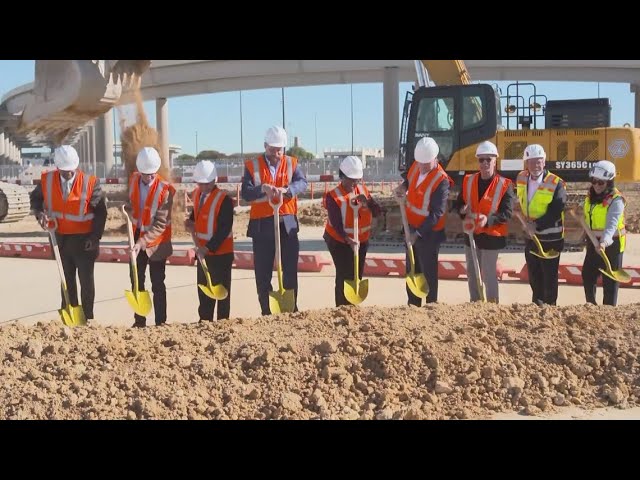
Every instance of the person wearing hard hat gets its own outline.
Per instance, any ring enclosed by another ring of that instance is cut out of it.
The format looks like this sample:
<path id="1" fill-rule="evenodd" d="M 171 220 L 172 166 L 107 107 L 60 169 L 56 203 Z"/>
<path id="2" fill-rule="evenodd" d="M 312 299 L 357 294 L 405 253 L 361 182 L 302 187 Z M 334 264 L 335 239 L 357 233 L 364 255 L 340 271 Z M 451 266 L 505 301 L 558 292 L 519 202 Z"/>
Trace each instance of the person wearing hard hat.
<path id="1" fill-rule="evenodd" d="M 564 246 L 564 213 L 567 197 L 564 181 L 558 176 L 550 172 L 545 168 L 546 160 L 546 153 L 541 145 L 531 144 L 526 147 L 523 156 L 525 169 L 518 174 L 516 181 L 516 192 L 521 211 L 528 223 L 527 232 L 531 236 L 536 235 L 540 241 L 545 252 L 551 249 L 561 253 Z M 552 259 L 541 259 L 530 252 L 538 250 L 534 242 L 530 237 L 525 246 L 525 257 L 528 270 L 529 281 L 532 292 L 532 301 L 540 306 L 545 304 L 556 305 L 558 292 L 558 280 L 560 256 Z"/>
<path id="2" fill-rule="evenodd" d="M 612 270 L 618 270 L 622 265 L 622 260 L 626 242 L 626 233 L 624 213 L 626 202 L 620 191 L 615 187 L 614 182 L 616 171 L 615 165 L 609 161 L 598 161 L 590 169 L 589 176 L 592 184 L 586 196 L 584 206 L 584 216 L 586 224 L 591 228 L 599 242 L 599 248 L 605 252 L 610 262 Z M 591 241 L 587 241 L 587 248 L 582 270 L 582 276 L 586 299 L 588 303 L 596 304 L 595 294 L 598 278 L 601 274 L 600 268 L 605 269 L 604 261 L 595 248 Z M 619 283 L 602 274 L 603 296 L 603 304 L 615 306 L 617 301 Z"/>
<path id="3" fill-rule="evenodd" d="M 512 181 L 497 173 L 496 163 L 499 155 L 496 145 L 489 141 L 483 141 L 476 149 L 479 171 L 464 176 L 461 190 L 451 210 L 457 211 L 462 219 L 465 233 L 472 232 L 477 251 L 480 273 L 474 270 L 469 238 L 465 234 L 465 250 L 467 278 L 471 302 L 481 300 L 476 274 L 480 274 L 486 289 L 486 299 L 490 302 L 499 303 L 499 290 L 496 269 L 499 250 L 506 248 L 507 224 L 513 213 L 513 204 L 516 199 Z"/>
<path id="4" fill-rule="evenodd" d="M 282 199 L 282 204 L 279 210 L 281 257 L 283 272 L 283 285 L 285 290 L 294 290 L 295 304 L 294 311 L 297 311 L 297 293 L 298 289 L 297 270 L 299 252 L 297 208 L 297 196 L 307 189 L 307 180 L 299 166 L 297 158 L 285 154 L 287 139 L 286 131 L 278 126 L 272 126 L 266 131 L 264 142 L 265 153 L 253 159 L 246 161 L 242 180 L 241 195 L 242 199 L 251 204 L 247 236 L 252 238 L 256 284 L 262 315 L 270 315 L 269 292 L 273 290 L 271 282 L 275 255 L 274 218 L 274 210 L 270 203 L 279 203 Z"/>
<path id="5" fill-rule="evenodd" d="M 136 159 L 136 172 L 132 172 L 129 182 L 128 202 L 124 206 L 131 219 L 135 243 L 133 249 L 135 255 L 138 275 L 138 289 L 145 291 L 146 270 L 148 265 L 151 284 L 156 325 L 166 324 L 167 310 L 165 278 L 166 260 L 173 252 L 171 237 L 171 214 L 175 189 L 168 180 L 164 179 L 157 173 L 161 166 L 161 157 L 154 147 L 144 147 L 138 153 Z M 135 313 L 133 327 L 142 328 L 146 326 L 146 318 Z"/>
<path id="6" fill-rule="evenodd" d="M 104 231 L 107 215 L 106 200 L 98 180 L 95 176 L 84 173 L 79 167 L 79 157 L 77 152 L 72 146 L 64 145 L 54 149 L 54 163 L 57 169 L 42 173 L 40 182 L 30 195 L 31 209 L 44 229 L 54 218 L 57 222 L 56 237 L 58 245 L 71 305 L 78 306 L 78 294 L 76 276 L 77 272 L 81 290 L 80 298 L 86 320 L 90 323 L 94 318 L 94 310 L 95 288 L 94 271 L 95 262 L 99 254 L 99 243 Z"/>
<path id="7" fill-rule="evenodd" d="M 233 248 L 233 202 L 226 192 L 216 187 L 217 173 L 214 163 L 205 159 L 196 164 L 193 175 L 193 179 L 198 185 L 192 194 L 193 210 L 185 223 L 185 228 L 189 231 L 194 231 L 198 245 L 199 253 L 203 258 L 210 273 L 213 285 L 222 284 L 229 292 L 225 299 L 217 301 L 206 295 L 201 289 L 197 287 L 199 302 L 198 310 L 200 321 L 213 321 L 214 311 L 217 302 L 217 320 L 227 319 L 230 315 L 232 264 L 234 259 Z M 206 285 L 207 281 L 203 269 L 197 264 L 197 283 Z"/>
<path id="8" fill-rule="evenodd" d="M 324 239 L 334 262 L 336 271 L 335 288 L 335 302 L 336 306 L 351 304 L 344 296 L 344 280 L 354 280 L 354 248 L 359 248 L 359 278 L 362 279 L 371 227 L 372 218 L 380 215 L 382 208 L 374 201 L 365 185 L 360 184 L 363 176 L 363 168 L 362 161 L 356 156 L 348 156 L 342 160 L 339 170 L 340 182 L 337 187 L 327 193 L 323 199 L 323 206 L 327 209 L 328 219 L 325 226 Z M 358 232 L 354 232 L 354 208 L 355 204 L 359 205 L 358 214 Z"/>
<path id="9" fill-rule="evenodd" d="M 414 160 L 408 171 L 403 174 L 404 182 L 396 188 L 395 193 L 400 199 L 406 196 L 406 210 L 410 233 L 411 242 L 414 250 L 416 273 L 424 273 L 429 287 L 429 292 L 426 298 L 426 303 L 436 302 L 438 297 L 438 258 L 440 246 L 445 239 L 445 227 L 448 197 L 453 181 L 438 162 L 439 147 L 435 140 L 429 137 L 423 137 L 418 141 L 414 150 Z M 406 287 L 409 305 L 421 306 L 422 301 Z M 406 262 L 407 274 L 410 267 L 408 251 L 407 250 Z"/>

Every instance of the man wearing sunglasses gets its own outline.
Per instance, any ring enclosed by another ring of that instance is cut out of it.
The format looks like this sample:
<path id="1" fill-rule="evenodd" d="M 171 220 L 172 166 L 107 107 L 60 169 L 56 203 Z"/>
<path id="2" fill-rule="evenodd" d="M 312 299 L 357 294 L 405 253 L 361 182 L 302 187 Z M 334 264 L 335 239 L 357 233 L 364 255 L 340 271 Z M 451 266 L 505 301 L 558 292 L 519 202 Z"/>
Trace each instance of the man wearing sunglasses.
<path id="1" fill-rule="evenodd" d="M 609 161 L 598 161 L 592 167 L 589 174 L 592 185 L 585 199 L 584 210 L 585 222 L 593 231 L 600 242 L 599 248 L 605 251 L 613 270 L 619 269 L 622 265 L 622 259 L 626 241 L 626 234 L 624 216 L 625 200 L 621 193 L 614 185 L 614 179 L 616 175 L 615 165 Z M 604 261 L 591 242 L 587 242 L 587 249 L 582 271 L 582 276 L 586 299 L 588 303 L 596 304 L 595 296 L 597 280 L 600 275 L 599 268 L 605 268 Z M 619 283 L 603 274 L 603 304 L 616 306 Z"/>
<path id="2" fill-rule="evenodd" d="M 498 252 L 506 247 L 507 224 L 512 215 L 515 196 L 512 181 L 496 173 L 496 167 L 498 152 L 496 145 L 489 141 L 479 143 L 476 152 L 479 164 L 479 172 L 468 174 L 463 179 L 462 189 L 454 203 L 452 210 L 457 211 L 462 219 L 465 232 L 472 232 L 477 249 L 480 272 L 474 270 L 469 238 L 465 235 L 465 254 L 467 265 L 469 293 L 471 302 L 481 300 L 475 275 L 480 274 L 486 289 L 486 299 L 490 302 L 499 303 L 498 279 L 496 271 Z"/>
<path id="3" fill-rule="evenodd" d="M 542 146 L 537 144 L 531 144 L 526 147 L 523 157 L 525 169 L 518 174 L 516 182 L 516 193 L 523 215 L 528 222 L 528 232 L 530 236 L 536 235 L 545 251 L 552 249 L 558 252 L 562 252 L 564 245 L 564 210 L 567 198 L 564 182 L 561 178 L 545 169 L 546 154 Z M 529 238 L 525 247 L 525 257 L 528 270 L 529 281 L 532 291 L 532 301 L 540 306 L 545 304 L 556 305 L 558 290 L 558 272 L 560 257 L 545 259 L 540 258 L 532 254 L 537 248 L 533 240 Z"/>

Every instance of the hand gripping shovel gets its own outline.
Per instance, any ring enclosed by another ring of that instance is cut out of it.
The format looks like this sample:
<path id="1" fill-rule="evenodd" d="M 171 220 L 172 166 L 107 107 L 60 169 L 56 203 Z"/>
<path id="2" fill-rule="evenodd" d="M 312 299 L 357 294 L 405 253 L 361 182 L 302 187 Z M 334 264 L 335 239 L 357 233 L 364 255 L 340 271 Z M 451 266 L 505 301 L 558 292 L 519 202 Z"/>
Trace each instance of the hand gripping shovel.
<path id="1" fill-rule="evenodd" d="M 531 254 L 539 258 L 544 259 L 553 259 L 559 257 L 560 253 L 552 249 L 545 252 L 543 248 L 541 243 L 536 235 L 531 235 L 528 230 L 528 226 L 523 217 L 519 212 L 514 212 L 514 214 L 518 219 L 521 223 L 526 234 L 530 236 L 535 243 L 539 251 L 530 251 Z"/>
<path id="2" fill-rule="evenodd" d="M 131 220 L 123 204 L 122 210 L 127 222 L 127 229 L 130 252 L 130 266 L 133 278 L 133 291 L 125 290 L 125 296 L 128 302 L 136 314 L 145 317 L 149 314 L 152 308 L 152 303 L 149 292 L 145 291 L 139 291 L 138 280 L 138 273 L 136 260 L 136 256 L 132 250 L 134 246 L 134 238 Z"/>
<path id="3" fill-rule="evenodd" d="M 415 260 L 413 248 L 410 238 L 410 232 L 405 207 L 406 200 L 403 198 L 398 200 L 400 208 L 405 236 L 405 240 L 409 256 L 410 270 L 406 277 L 406 283 L 410 291 L 419 298 L 426 298 L 429 292 L 429 287 L 425 276 L 423 273 L 415 274 Z"/>
<path id="4" fill-rule="evenodd" d="M 605 264 L 606 270 L 601 268 L 598 270 L 603 274 L 615 281 L 621 283 L 631 283 L 631 276 L 624 270 L 620 269 L 616 270 L 612 270 L 611 264 L 606 254 L 604 249 L 601 249 L 597 238 L 591 229 L 587 226 L 583 217 L 576 214 L 574 210 L 570 210 L 571 215 L 578 220 L 585 232 L 600 255 L 603 259 Z"/>
<path id="5" fill-rule="evenodd" d="M 360 280 L 359 275 L 359 219 L 358 214 L 360 205 L 357 203 L 350 205 L 353 210 L 354 220 L 354 231 L 353 240 L 358 243 L 352 247 L 354 252 L 354 280 L 344 280 L 344 294 L 346 299 L 353 305 L 357 305 L 363 302 L 367 298 L 369 284 L 368 279 Z"/>
<path id="6" fill-rule="evenodd" d="M 487 302 L 485 287 L 482 278 L 477 252 L 477 250 L 474 238 L 474 229 L 470 227 L 469 231 L 465 230 L 469 240 L 472 257 L 472 267 L 474 271 L 476 280 L 478 293 L 482 302 Z"/>
<path id="7" fill-rule="evenodd" d="M 47 225 L 46 229 L 50 235 L 52 246 L 57 264 L 60 277 L 62 290 L 64 299 L 64 307 L 58 310 L 64 325 L 71 327 L 86 325 L 86 320 L 83 309 L 81 305 L 73 306 L 71 305 L 67 286 L 57 241 L 55 236 L 55 232 L 58 226 L 57 219 L 53 217 L 52 226 Z"/>
<path id="8" fill-rule="evenodd" d="M 199 246 L 194 231 L 191 232 L 191 233 L 195 248 L 197 258 L 206 278 L 206 284 L 199 284 L 198 286 L 205 295 L 215 300 L 223 300 L 228 297 L 228 292 L 224 285 L 221 284 L 213 285 L 211 277 L 205 260 L 198 251 Z"/>
<path id="9" fill-rule="evenodd" d="M 269 198 L 269 203 L 274 210 L 274 224 L 275 246 L 275 255 L 278 280 L 278 290 L 269 292 L 269 305 L 271 314 L 276 314 L 286 312 L 293 312 L 295 305 L 295 300 L 294 289 L 285 290 L 283 284 L 283 275 L 281 261 L 280 228 L 280 222 L 279 209 L 283 202 L 282 194 L 280 195 L 278 202 L 274 203 Z"/>

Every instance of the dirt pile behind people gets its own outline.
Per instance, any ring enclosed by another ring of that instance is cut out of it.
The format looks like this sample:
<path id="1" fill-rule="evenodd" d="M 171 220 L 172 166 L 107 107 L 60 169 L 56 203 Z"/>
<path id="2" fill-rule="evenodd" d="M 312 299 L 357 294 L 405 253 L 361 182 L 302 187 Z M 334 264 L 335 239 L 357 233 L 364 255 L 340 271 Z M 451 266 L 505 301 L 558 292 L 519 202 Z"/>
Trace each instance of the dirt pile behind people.
<path id="1" fill-rule="evenodd" d="M 205 324 L 178 324 L 142 329 L 87 327 L 70 330 L 57 322 L 30 327 L 13 324 L 0 329 L 0 419 L 19 419 L 430 419 L 481 418 L 500 411 L 513 410 L 537 415 L 565 405 L 629 407 L 640 404 L 640 304 L 612 307 L 581 306 L 540 308 L 533 305 L 462 304 L 391 308 L 344 307 L 253 319 L 237 319 Z"/>

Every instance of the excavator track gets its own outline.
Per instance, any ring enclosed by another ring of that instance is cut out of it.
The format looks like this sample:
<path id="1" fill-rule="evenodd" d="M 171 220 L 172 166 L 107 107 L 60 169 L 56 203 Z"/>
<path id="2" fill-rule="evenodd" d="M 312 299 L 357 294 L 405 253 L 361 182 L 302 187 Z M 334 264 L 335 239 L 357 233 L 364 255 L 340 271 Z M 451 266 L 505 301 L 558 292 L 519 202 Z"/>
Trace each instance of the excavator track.
<path id="1" fill-rule="evenodd" d="M 30 209 L 30 200 L 28 191 L 23 186 L 0 182 L 0 223 L 17 222 L 29 215 Z"/>

